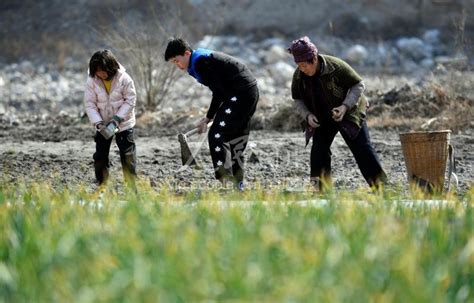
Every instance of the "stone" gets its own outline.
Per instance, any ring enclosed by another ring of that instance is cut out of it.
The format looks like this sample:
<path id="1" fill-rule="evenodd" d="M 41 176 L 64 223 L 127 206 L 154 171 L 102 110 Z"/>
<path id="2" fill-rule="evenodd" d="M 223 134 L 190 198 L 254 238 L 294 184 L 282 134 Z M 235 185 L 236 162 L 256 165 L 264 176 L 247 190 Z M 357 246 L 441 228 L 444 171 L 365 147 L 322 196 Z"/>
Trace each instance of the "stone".
<path id="1" fill-rule="evenodd" d="M 368 53 L 367 49 L 363 46 L 359 44 L 356 44 L 348 49 L 345 54 L 345 58 L 350 62 L 359 64 L 364 62 L 367 58 L 368 57 Z"/>

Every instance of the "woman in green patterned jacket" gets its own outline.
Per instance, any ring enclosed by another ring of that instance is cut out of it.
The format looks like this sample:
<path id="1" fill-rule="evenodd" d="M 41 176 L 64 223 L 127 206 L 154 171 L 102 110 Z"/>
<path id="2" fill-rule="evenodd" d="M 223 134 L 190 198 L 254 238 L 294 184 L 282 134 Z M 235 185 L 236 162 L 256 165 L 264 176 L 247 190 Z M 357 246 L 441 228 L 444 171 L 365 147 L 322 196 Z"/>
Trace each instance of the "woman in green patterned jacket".
<path id="1" fill-rule="evenodd" d="M 311 152 L 311 182 L 320 190 L 332 184 L 331 175 L 331 154 L 330 147 L 337 133 L 339 132 L 352 152 L 362 174 L 369 185 L 376 188 L 385 183 L 387 178 L 373 147 L 370 141 L 367 125 L 365 120 L 366 116 L 367 101 L 363 93 L 365 88 L 361 77 L 344 61 L 335 57 L 319 54 L 317 48 L 308 37 L 303 37 L 292 42 L 288 50 L 293 56 L 295 62 L 298 66 L 294 72 L 291 89 L 292 94 L 298 113 L 305 119 L 307 143 L 311 137 L 313 141 Z"/>

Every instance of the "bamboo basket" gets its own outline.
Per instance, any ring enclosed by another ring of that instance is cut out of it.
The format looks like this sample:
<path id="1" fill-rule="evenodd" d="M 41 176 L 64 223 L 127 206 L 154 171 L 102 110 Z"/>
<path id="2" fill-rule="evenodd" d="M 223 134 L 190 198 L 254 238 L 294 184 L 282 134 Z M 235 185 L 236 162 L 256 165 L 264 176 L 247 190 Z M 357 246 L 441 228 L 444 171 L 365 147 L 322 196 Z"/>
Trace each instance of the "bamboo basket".
<path id="1" fill-rule="evenodd" d="M 406 166 L 407 170 L 408 180 L 410 184 L 415 184 L 422 187 L 439 192 L 443 190 L 445 179 L 446 166 L 448 157 L 448 150 L 451 130 L 441 130 L 443 131 L 421 132 L 417 132 L 403 133 L 399 134 Z"/>

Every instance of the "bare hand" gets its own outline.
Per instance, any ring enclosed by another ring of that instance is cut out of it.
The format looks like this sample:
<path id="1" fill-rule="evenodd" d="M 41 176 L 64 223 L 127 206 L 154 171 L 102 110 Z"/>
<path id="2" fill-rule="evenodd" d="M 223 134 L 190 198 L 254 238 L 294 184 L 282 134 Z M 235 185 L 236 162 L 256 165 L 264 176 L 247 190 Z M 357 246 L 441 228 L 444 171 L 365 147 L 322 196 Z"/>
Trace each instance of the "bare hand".
<path id="1" fill-rule="evenodd" d="M 206 117 L 204 117 L 199 121 L 197 126 L 198 130 L 198 134 L 201 134 L 206 132 L 207 130 L 207 124 L 209 123 L 210 119 Z"/>
<path id="2" fill-rule="evenodd" d="M 313 114 L 309 114 L 307 118 L 307 121 L 310 127 L 315 128 L 317 128 L 319 125 L 319 123 L 315 115 Z"/>
<path id="3" fill-rule="evenodd" d="M 338 122 L 342 121 L 344 116 L 347 111 L 348 107 L 346 105 L 343 105 L 333 108 L 332 113 L 332 118 L 337 122 Z"/>

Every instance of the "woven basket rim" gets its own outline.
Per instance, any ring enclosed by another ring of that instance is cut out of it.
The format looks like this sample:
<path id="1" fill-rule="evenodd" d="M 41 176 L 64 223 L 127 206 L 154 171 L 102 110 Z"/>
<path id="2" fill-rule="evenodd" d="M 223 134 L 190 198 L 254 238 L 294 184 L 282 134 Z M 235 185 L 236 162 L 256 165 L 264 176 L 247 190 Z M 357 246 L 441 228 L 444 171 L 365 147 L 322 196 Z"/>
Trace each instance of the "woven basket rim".
<path id="1" fill-rule="evenodd" d="M 399 136 L 400 140 L 402 143 L 406 143 L 410 142 L 412 143 L 421 142 L 419 143 L 426 142 L 449 142 L 451 134 L 451 131 L 446 131 L 426 132 L 422 132 L 400 133 Z"/>
<path id="2" fill-rule="evenodd" d="M 399 133 L 399 135 L 403 135 L 420 134 L 441 134 L 450 133 L 453 131 L 449 130 L 440 130 L 438 131 L 419 131 L 407 132 Z"/>

